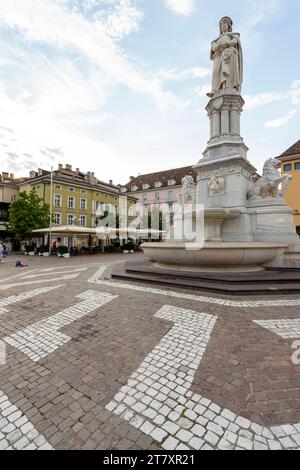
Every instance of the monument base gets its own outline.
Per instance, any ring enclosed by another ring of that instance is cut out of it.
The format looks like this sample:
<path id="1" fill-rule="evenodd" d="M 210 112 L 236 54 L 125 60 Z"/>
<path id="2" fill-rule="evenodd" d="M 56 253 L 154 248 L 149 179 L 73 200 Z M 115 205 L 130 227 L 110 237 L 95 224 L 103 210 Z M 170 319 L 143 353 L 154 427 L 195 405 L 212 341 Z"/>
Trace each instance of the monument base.
<path id="1" fill-rule="evenodd" d="M 256 298 L 260 296 L 270 296 L 287 294 L 300 294 L 300 271 L 286 270 L 266 270 L 258 272 L 237 273 L 231 272 L 225 272 L 221 273 L 215 272 L 190 272 L 179 270 L 166 268 L 158 268 L 155 263 L 148 260 L 132 261 L 113 266 L 112 271 L 112 278 L 116 280 L 128 281 L 145 284 L 153 284 L 153 287 L 157 289 L 159 285 L 167 287 L 171 289 L 189 289 L 203 293 L 211 293 L 229 296 L 246 296 L 247 298 L 252 295 Z"/>

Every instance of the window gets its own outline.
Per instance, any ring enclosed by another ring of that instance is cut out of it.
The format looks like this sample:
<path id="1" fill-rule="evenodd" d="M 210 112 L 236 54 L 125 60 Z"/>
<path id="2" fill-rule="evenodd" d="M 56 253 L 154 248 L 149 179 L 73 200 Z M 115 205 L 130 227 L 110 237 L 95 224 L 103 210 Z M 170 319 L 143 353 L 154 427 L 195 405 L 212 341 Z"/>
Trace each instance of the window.
<path id="1" fill-rule="evenodd" d="M 288 164 L 284 165 L 284 171 L 287 172 L 291 171 L 292 169 L 292 165 L 291 164 Z"/>
<path id="2" fill-rule="evenodd" d="M 150 187 L 149 184 L 143 184 L 143 186 L 142 186 L 144 190 L 150 189 L 148 188 Z"/>
<path id="3" fill-rule="evenodd" d="M 86 225 L 86 215 L 81 215 L 80 218 L 80 226 L 85 227 Z"/>
<path id="4" fill-rule="evenodd" d="M 132 186 L 131 189 L 132 193 L 133 192 L 138 190 L 138 187 L 136 186 Z"/>
<path id="5" fill-rule="evenodd" d="M 143 202 L 146 203 L 147 201 L 147 194 L 143 194 Z"/>
<path id="6" fill-rule="evenodd" d="M 155 201 L 159 201 L 160 199 L 160 193 L 155 193 Z"/>
<path id="7" fill-rule="evenodd" d="M 54 213 L 54 224 L 57 225 L 61 225 L 61 214 L 59 213 Z"/>
<path id="8" fill-rule="evenodd" d="M 176 184 L 176 181 L 172 179 L 170 180 L 168 180 L 168 186 L 172 186 Z"/>
<path id="9" fill-rule="evenodd" d="M 85 199 L 80 199 L 80 209 L 85 210 L 87 209 L 87 200 Z"/>
<path id="10" fill-rule="evenodd" d="M 68 214 L 67 219 L 67 224 L 70 226 L 75 225 L 75 218 L 74 214 Z"/>
<path id="11" fill-rule="evenodd" d="M 168 199 L 169 201 L 173 201 L 173 191 L 169 191 L 168 194 Z"/>
<path id="12" fill-rule="evenodd" d="M 68 198 L 68 208 L 75 208 L 75 198 L 71 196 L 69 197 Z"/>
<path id="13" fill-rule="evenodd" d="M 85 189 L 81 189 L 81 193 L 86 194 L 87 191 Z"/>
<path id="14" fill-rule="evenodd" d="M 68 188 L 69 192 L 73 192 L 76 190 L 72 187 L 70 187 Z"/>
<path id="15" fill-rule="evenodd" d="M 62 205 L 62 199 L 61 195 L 59 195 L 55 194 L 54 197 L 54 207 L 61 207 Z"/>
<path id="16" fill-rule="evenodd" d="M 62 186 L 57 184 L 55 184 L 54 187 L 54 189 L 61 190 L 62 188 Z"/>
<path id="17" fill-rule="evenodd" d="M 171 202 L 169 205 L 169 210 L 172 211 L 173 209 L 173 205 Z"/>
<path id="18" fill-rule="evenodd" d="M 296 162 L 298 163 L 294 163 L 296 164 L 294 166 L 295 170 L 300 170 L 300 162 Z"/>
<path id="19" fill-rule="evenodd" d="M 17 196 L 16 195 L 12 195 L 14 196 L 11 196 L 11 202 L 14 202 L 16 200 Z"/>
<path id="20" fill-rule="evenodd" d="M 156 182 L 154 186 L 156 187 L 154 188 L 160 188 L 162 185 L 162 183 L 158 182 Z"/>

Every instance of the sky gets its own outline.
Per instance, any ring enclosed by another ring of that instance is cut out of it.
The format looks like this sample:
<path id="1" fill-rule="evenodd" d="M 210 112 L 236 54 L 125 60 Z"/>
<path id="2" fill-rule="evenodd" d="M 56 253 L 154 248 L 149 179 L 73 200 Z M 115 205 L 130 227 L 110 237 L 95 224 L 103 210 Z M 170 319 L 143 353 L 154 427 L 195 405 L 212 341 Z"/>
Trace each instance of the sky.
<path id="1" fill-rule="evenodd" d="M 126 184 L 131 176 L 195 164 L 200 160 L 209 138 L 209 126 L 205 108 L 208 101 L 206 94 L 210 88 L 212 64 L 209 58 L 210 44 L 219 34 L 218 23 L 224 15 L 232 17 L 235 31 L 240 32 L 244 55 L 244 81 L 242 95 L 246 102 L 241 120 L 241 132 L 249 151 L 248 157 L 260 172 L 265 159 L 279 155 L 300 138 L 300 65 L 298 45 L 299 41 L 300 0 L 213 0 L 84 0 L 0 0 L 0 171 L 8 171 L 18 176 L 27 176 L 30 170 L 39 168 L 48 169 L 61 163 L 68 163 L 84 172 L 94 171 L 100 180 Z"/>

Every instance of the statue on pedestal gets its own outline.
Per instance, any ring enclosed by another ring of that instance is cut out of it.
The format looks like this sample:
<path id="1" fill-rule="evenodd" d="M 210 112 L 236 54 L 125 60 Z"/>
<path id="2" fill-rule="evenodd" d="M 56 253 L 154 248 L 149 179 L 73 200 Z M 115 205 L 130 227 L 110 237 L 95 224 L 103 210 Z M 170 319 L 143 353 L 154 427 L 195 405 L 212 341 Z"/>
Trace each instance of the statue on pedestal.
<path id="1" fill-rule="evenodd" d="M 243 81 L 243 56 L 240 38 L 240 34 L 231 32 L 233 23 L 230 17 L 223 17 L 220 22 L 220 36 L 212 42 L 210 58 L 213 62 L 212 91 L 210 97 L 214 96 L 217 92 L 226 89 L 235 90 L 240 94 Z"/>

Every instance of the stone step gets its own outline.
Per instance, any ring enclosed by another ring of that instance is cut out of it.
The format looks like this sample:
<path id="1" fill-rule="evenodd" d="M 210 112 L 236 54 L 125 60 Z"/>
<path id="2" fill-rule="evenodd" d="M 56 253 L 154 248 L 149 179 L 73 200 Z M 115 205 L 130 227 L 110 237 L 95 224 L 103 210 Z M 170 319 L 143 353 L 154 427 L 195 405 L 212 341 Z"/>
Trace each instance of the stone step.
<path id="1" fill-rule="evenodd" d="M 300 294 L 300 271 L 295 277 L 295 273 L 288 272 L 266 271 L 244 274 L 210 274 L 201 273 L 201 276 L 192 274 L 185 275 L 181 272 L 177 274 L 173 272 L 161 270 L 158 272 L 153 263 L 151 269 L 151 262 L 146 261 L 145 263 L 136 263 L 135 270 L 132 263 L 128 263 L 114 266 L 112 272 L 112 278 L 117 279 L 163 285 L 172 287 L 192 289 L 206 292 L 210 292 L 233 295 L 259 295 L 290 294 Z"/>

